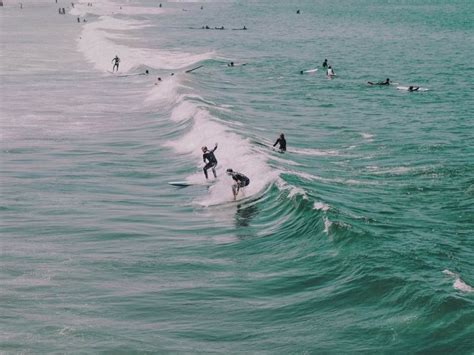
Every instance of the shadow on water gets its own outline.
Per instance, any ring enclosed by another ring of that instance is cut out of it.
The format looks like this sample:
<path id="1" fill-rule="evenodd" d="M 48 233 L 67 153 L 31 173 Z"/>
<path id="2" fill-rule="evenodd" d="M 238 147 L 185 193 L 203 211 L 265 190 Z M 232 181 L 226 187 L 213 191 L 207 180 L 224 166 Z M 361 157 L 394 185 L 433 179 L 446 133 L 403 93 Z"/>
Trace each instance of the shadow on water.
<path id="1" fill-rule="evenodd" d="M 258 208 L 256 204 L 255 203 L 250 205 L 240 204 L 237 207 L 235 218 L 236 227 L 249 227 L 251 220 L 256 216 L 258 212 Z"/>

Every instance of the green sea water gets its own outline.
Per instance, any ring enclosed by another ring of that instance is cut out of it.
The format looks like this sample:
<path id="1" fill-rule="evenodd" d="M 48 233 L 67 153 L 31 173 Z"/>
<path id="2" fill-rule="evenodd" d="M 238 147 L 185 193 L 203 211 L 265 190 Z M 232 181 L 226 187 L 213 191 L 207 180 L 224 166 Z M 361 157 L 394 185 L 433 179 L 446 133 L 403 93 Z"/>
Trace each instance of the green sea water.
<path id="1" fill-rule="evenodd" d="M 0 350 L 7 353 L 424 353 L 472 354 L 474 347 L 474 225 L 473 22 L 473 1 L 388 0 L 175 2 L 135 1 L 104 1 L 71 3 L 33 0 L 20 6 L 9 1 L 0 9 L 1 227 Z M 173 180 L 203 183 L 201 146 L 217 143 L 218 179 L 210 188 L 199 184 L 179 189 L 167 183 Z M 227 167 L 249 176 L 251 184 L 233 201 Z M 271 147 L 282 131 L 288 140 L 288 151 L 282 155 Z M 326 57 L 337 75 L 328 80 L 322 63 Z M 113 75 L 111 60 L 117 54 L 121 59 L 119 72 Z M 389 77 L 394 84 L 387 87 L 366 85 Z M 396 87 L 419 86 L 425 91 L 407 92 Z M 66 7 L 68 15 L 58 15 L 58 7 Z M 315 74 L 300 74 L 301 70 L 314 69 Z M 202 65 L 190 74 L 184 71 Z"/>

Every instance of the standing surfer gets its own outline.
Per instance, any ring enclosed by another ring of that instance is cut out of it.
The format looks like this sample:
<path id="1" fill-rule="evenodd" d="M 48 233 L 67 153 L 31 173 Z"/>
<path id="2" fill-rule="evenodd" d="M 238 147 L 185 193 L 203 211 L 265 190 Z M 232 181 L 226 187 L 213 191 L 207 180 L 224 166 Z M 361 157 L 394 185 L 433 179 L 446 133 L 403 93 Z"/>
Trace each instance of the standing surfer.
<path id="1" fill-rule="evenodd" d="M 114 73 L 116 68 L 117 73 L 119 68 L 120 59 L 117 54 L 114 59 L 113 57 L 112 63 L 114 63 L 113 67 L 113 71 Z"/>
<path id="2" fill-rule="evenodd" d="M 203 169 L 206 179 L 208 179 L 208 175 L 207 170 L 211 168 L 213 173 L 214 177 L 217 178 L 215 167 L 217 166 L 217 160 L 214 154 L 214 153 L 218 146 L 217 142 L 212 150 L 207 150 L 209 149 L 205 146 L 202 147 L 203 157 L 203 162 L 206 164 Z"/>
<path id="3" fill-rule="evenodd" d="M 249 185 L 250 181 L 248 177 L 243 174 L 236 172 L 229 168 L 226 171 L 227 174 L 232 177 L 232 179 L 236 182 L 233 186 L 232 184 L 232 189 L 233 195 L 235 200 L 240 188 L 242 188 Z"/>

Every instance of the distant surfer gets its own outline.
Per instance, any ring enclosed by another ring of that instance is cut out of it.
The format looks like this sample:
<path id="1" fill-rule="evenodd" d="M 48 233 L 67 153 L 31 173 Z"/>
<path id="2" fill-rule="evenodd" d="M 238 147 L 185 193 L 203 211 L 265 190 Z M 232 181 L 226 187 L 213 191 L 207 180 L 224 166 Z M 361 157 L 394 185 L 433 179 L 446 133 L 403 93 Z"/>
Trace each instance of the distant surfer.
<path id="1" fill-rule="evenodd" d="M 418 91 L 420 88 L 421 87 L 415 86 L 409 86 L 408 89 L 409 92 Z"/>
<path id="2" fill-rule="evenodd" d="M 328 60 L 326 59 L 325 59 L 322 65 L 323 68 L 327 68 L 328 64 Z"/>
<path id="3" fill-rule="evenodd" d="M 234 67 L 234 62 L 231 62 L 227 65 L 230 67 Z"/>
<path id="4" fill-rule="evenodd" d="M 374 83 L 369 81 L 368 84 L 370 85 L 374 85 L 385 86 L 390 85 L 390 80 L 388 77 L 385 81 L 381 82 Z"/>
<path id="5" fill-rule="evenodd" d="M 208 174 L 207 169 L 212 169 L 213 174 L 216 179 L 217 177 L 215 168 L 217 165 L 217 160 L 214 154 L 218 146 L 217 142 L 212 150 L 207 150 L 209 149 L 205 146 L 202 147 L 203 157 L 203 162 L 206 164 L 203 169 L 206 179 L 208 179 Z"/>
<path id="6" fill-rule="evenodd" d="M 161 77 L 158 77 L 157 80 L 158 81 L 154 84 L 157 85 L 162 81 Z"/>
<path id="7" fill-rule="evenodd" d="M 279 150 L 282 152 L 286 151 L 286 141 L 285 137 L 283 133 L 281 133 L 279 137 L 273 145 L 274 148 L 278 143 L 279 145 Z"/>
<path id="8" fill-rule="evenodd" d="M 336 75 L 333 70 L 332 67 L 333 66 L 328 66 L 327 73 L 326 73 L 328 77 L 331 77 Z"/>
<path id="9" fill-rule="evenodd" d="M 298 9 L 296 12 L 296 14 L 300 14 L 300 10 Z"/>
<path id="10" fill-rule="evenodd" d="M 114 59 L 113 57 L 112 63 L 114 63 L 113 67 L 113 71 L 114 73 L 116 68 L 117 73 L 119 68 L 120 59 L 117 54 Z"/>
<path id="11" fill-rule="evenodd" d="M 235 200 L 240 189 L 244 187 L 249 185 L 250 181 L 248 177 L 243 174 L 236 172 L 235 172 L 231 169 L 227 169 L 226 172 L 236 183 L 232 185 L 232 189 L 233 195 Z"/>

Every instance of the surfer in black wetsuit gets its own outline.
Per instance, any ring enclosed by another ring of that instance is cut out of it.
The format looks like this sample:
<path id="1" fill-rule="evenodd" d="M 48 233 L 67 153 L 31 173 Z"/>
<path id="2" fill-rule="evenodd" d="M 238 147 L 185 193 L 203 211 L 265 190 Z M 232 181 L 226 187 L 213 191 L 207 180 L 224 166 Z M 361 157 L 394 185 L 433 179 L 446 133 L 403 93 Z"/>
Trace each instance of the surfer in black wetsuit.
<path id="1" fill-rule="evenodd" d="M 369 85 L 376 85 L 383 86 L 390 85 L 390 80 L 388 77 L 385 81 L 381 82 L 374 83 L 372 82 L 368 82 Z"/>
<path id="2" fill-rule="evenodd" d="M 327 59 L 325 59 L 322 65 L 323 68 L 327 68 L 328 64 L 328 63 Z"/>
<path id="3" fill-rule="evenodd" d="M 114 63 L 113 70 L 114 73 L 115 69 L 118 71 L 119 68 L 120 58 L 116 55 L 114 59 L 113 57 L 112 63 Z"/>
<path id="4" fill-rule="evenodd" d="M 420 87 L 414 86 L 409 86 L 408 90 L 409 92 L 418 91 Z"/>
<path id="5" fill-rule="evenodd" d="M 273 146 L 274 148 L 278 143 L 279 145 L 279 150 L 282 152 L 286 151 L 286 140 L 283 133 L 281 133 L 279 137 L 276 141 Z"/>
<path id="6" fill-rule="evenodd" d="M 249 185 L 250 181 L 248 177 L 243 174 L 236 172 L 235 172 L 231 169 L 227 169 L 226 172 L 236 183 L 232 186 L 232 190 L 234 197 L 234 201 L 240 189 L 241 188 L 242 188 Z"/>
<path id="7" fill-rule="evenodd" d="M 215 168 L 217 165 L 217 160 L 214 154 L 214 153 L 218 146 L 217 142 L 212 150 L 208 150 L 207 146 L 202 147 L 203 157 L 203 162 L 206 164 L 203 169 L 206 179 L 208 179 L 208 175 L 207 170 L 211 168 L 214 176 L 215 178 L 217 177 Z"/>

